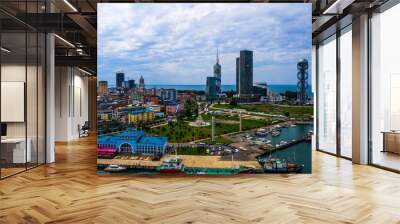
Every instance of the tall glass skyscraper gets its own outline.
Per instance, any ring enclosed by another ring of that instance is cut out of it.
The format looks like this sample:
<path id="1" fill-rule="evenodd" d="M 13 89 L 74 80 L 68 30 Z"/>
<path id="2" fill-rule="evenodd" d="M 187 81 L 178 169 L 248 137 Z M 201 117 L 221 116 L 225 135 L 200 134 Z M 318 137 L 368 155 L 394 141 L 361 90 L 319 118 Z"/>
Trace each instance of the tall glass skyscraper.
<path id="1" fill-rule="evenodd" d="M 124 84 L 125 80 L 125 74 L 122 72 L 117 72 L 116 75 L 116 87 L 118 88 L 122 88 Z"/>
<path id="2" fill-rule="evenodd" d="M 131 79 L 133 80 L 128 80 L 128 88 L 132 89 L 135 88 L 135 84 L 136 86 L 135 81 L 136 80 Z"/>
<path id="3" fill-rule="evenodd" d="M 240 96 L 247 95 L 251 95 L 253 87 L 252 88 L 253 82 L 253 52 L 248 50 L 244 50 L 240 51 L 240 57 L 236 59 L 236 84 L 237 92 Z"/>
<path id="4" fill-rule="evenodd" d="M 207 77 L 206 85 L 206 89 L 205 93 L 206 93 L 207 100 L 212 101 L 216 99 L 217 99 L 217 87 L 218 79 L 215 77 Z"/>

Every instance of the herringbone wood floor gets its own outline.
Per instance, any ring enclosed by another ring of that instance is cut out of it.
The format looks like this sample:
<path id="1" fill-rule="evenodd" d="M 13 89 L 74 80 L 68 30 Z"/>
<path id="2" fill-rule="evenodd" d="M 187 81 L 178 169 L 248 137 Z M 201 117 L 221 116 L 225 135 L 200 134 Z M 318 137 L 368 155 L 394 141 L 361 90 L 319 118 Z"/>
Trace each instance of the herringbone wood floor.
<path id="1" fill-rule="evenodd" d="M 57 163 L 40 167 L 10 178 L 0 181 L 0 223 L 153 223 L 321 223 L 400 223 L 400 175 L 368 166 L 351 165 L 351 162 L 318 152 L 313 152 L 313 175 L 268 175 L 224 177 L 144 177 L 117 175 L 96 175 L 95 137 L 66 144 L 57 144 Z"/>

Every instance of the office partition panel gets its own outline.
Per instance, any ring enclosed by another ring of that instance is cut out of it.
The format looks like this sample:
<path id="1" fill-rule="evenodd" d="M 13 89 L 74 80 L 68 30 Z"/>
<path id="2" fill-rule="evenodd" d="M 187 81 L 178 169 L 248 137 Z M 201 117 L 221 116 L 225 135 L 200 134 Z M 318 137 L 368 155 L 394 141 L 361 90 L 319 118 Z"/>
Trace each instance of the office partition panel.
<path id="1" fill-rule="evenodd" d="M 1 147 L 1 170 L 2 178 L 26 170 L 26 163 L 31 161 L 31 141 L 27 140 L 26 111 L 26 107 L 27 71 L 28 69 L 26 65 L 27 59 L 27 36 L 24 30 L 21 32 L 10 32 L 1 34 L 1 44 L 2 48 L 8 51 L 2 50 L 1 63 L 1 90 L 2 97 L 1 112 L 2 116 L 1 121 L 2 125 L 6 127 L 2 134 Z M 15 102 L 6 102 L 7 96 L 16 96 Z M 8 105 L 17 104 L 21 106 L 15 107 L 7 106 Z M 16 117 L 12 114 L 20 114 Z"/>
<path id="2" fill-rule="evenodd" d="M 45 163 L 45 70 L 45 62 L 46 58 L 45 47 L 45 34 L 25 23 L 17 20 L 11 15 L 1 12 L 1 19 L 5 19 L 8 21 L 13 21 L 13 28 L 5 27 L 0 27 L 0 36 L 1 56 L 0 58 L 1 104 L 0 108 L 1 112 L 2 137 L 0 147 L 0 178 L 4 178 L 37 166 L 37 165 Z M 1 2 L 0 6 L 13 6 L 22 17 L 28 13 L 40 13 L 46 10 L 41 7 L 45 1 L 20 1 L 17 5 L 13 2 Z"/>

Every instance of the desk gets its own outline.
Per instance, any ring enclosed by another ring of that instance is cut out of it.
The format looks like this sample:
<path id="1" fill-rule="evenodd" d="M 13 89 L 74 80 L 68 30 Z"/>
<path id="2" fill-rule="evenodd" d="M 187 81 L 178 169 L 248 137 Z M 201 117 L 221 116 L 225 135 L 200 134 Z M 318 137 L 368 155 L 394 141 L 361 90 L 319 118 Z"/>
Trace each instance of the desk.
<path id="1" fill-rule="evenodd" d="M 383 134 L 383 152 L 390 152 L 398 154 L 400 154 L 400 131 L 385 131 L 387 132 L 382 132 Z"/>
<path id="2" fill-rule="evenodd" d="M 31 139 L 19 138 L 7 138 L 5 139 L 1 139 L 2 150 L 1 155 L 2 155 L 2 159 L 4 159 L 9 163 L 19 164 L 22 163 L 31 162 Z M 27 145 L 26 150 L 25 152 L 25 145 Z M 26 141 L 28 144 L 25 143 L 25 139 Z"/>

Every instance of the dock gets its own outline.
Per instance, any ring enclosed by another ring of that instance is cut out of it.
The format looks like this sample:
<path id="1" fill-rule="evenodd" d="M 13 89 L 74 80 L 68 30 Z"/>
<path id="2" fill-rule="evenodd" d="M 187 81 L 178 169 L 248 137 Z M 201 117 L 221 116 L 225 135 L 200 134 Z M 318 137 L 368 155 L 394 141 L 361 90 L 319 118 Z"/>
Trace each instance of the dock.
<path id="1" fill-rule="evenodd" d="M 154 169 L 159 166 L 161 165 L 161 161 L 141 160 L 121 159 L 97 159 L 97 163 L 99 167 L 105 167 L 109 165 L 117 165 L 124 166 L 128 168 L 137 168 L 150 169 Z"/>
<path id="2" fill-rule="evenodd" d="M 262 157 L 273 152 L 276 152 L 285 149 L 289 147 L 303 142 L 310 141 L 310 138 L 307 136 L 306 136 L 302 138 L 294 141 L 291 141 L 285 144 L 280 145 L 269 150 L 267 150 L 262 154 L 256 157 L 257 158 Z"/>

